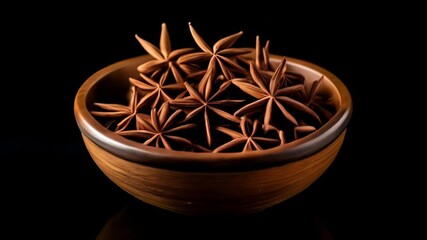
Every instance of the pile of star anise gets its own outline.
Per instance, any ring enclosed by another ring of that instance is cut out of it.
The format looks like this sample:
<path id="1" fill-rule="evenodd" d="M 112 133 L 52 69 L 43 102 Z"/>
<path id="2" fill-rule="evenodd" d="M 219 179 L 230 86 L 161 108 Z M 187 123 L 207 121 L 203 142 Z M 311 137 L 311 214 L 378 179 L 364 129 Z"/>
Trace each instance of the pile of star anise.
<path id="1" fill-rule="evenodd" d="M 136 39 L 152 58 L 138 66 L 139 78 L 129 78 L 131 88 L 125 103 L 95 103 L 97 109 L 90 112 L 109 129 L 125 137 L 146 145 L 182 151 L 233 152 L 260 150 L 275 147 L 305 136 L 316 130 L 332 117 L 336 110 L 329 104 L 329 97 L 318 94 L 318 90 L 323 80 L 322 76 L 307 88 L 304 84 L 305 78 L 300 74 L 287 71 L 286 57 L 282 58 L 277 67 L 270 64 L 269 41 L 262 47 L 257 35 L 255 48 L 232 48 L 233 45 L 244 32 L 239 32 L 221 39 L 212 46 L 206 43 L 189 22 L 190 32 L 198 48 L 185 48 L 172 50 L 166 24 L 163 22 L 159 48 L 136 35 Z"/>

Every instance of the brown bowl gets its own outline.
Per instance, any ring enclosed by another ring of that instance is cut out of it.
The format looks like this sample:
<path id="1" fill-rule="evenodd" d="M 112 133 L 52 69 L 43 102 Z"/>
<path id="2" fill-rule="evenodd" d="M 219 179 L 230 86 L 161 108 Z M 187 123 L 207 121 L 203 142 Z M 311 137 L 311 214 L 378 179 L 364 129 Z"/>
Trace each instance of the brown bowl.
<path id="1" fill-rule="evenodd" d="M 329 94 L 337 111 L 331 119 L 314 132 L 304 137 L 277 147 L 260 151 L 237 153 L 219 153 L 178 151 L 146 146 L 118 135 L 107 129 L 96 120 L 89 111 L 93 103 L 109 94 L 126 91 L 129 86 L 127 81 L 128 77 L 138 77 L 137 66 L 151 58 L 148 54 L 117 62 L 96 72 L 83 83 L 76 95 L 74 107 L 75 118 L 82 135 L 85 146 L 96 164 L 107 177 L 125 191 L 144 202 L 177 213 L 195 215 L 222 214 L 246 214 L 258 212 L 289 199 L 307 188 L 325 172 L 337 156 L 345 137 L 346 131 L 352 112 L 352 100 L 349 91 L 340 79 L 325 69 L 309 62 L 293 58 L 287 58 L 288 69 L 303 75 L 309 83 L 324 74 L 325 83 L 322 90 Z M 279 64 L 281 56 L 271 55 L 272 64 Z"/>

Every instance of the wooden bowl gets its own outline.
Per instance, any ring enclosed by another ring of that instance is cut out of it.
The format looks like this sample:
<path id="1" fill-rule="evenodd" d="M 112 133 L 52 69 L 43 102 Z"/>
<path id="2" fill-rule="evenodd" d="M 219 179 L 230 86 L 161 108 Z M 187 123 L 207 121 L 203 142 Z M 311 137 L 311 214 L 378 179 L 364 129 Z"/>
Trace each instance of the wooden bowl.
<path id="1" fill-rule="evenodd" d="M 325 69 L 309 62 L 293 58 L 287 58 L 288 69 L 304 75 L 307 81 L 313 81 L 324 74 L 325 80 L 322 91 L 328 92 L 337 110 L 335 115 L 321 127 L 307 136 L 280 146 L 265 150 L 240 153 L 220 153 L 176 151 L 147 146 L 125 138 L 105 128 L 91 115 L 90 110 L 93 103 L 109 94 L 126 91 L 129 86 L 128 77 L 138 77 L 137 66 L 151 58 L 148 54 L 120 61 L 104 68 L 95 73 L 84 82 L 76 94 L 74 106 L 75 119 L 81 132 L 84 143 L 93 160 L 106 176 L 125 191 L 144 202 L 177 213 L 191 215 L 232 214 L 246 214 L 258 212 L 289 199 L 304 190 L 323 174 L 334 160 L 343 143 L 352 112 L 352 100 L 349 91 L 340 79 Z M 279 64 L 280 56 L 272 55 L 272 63 Z"/>

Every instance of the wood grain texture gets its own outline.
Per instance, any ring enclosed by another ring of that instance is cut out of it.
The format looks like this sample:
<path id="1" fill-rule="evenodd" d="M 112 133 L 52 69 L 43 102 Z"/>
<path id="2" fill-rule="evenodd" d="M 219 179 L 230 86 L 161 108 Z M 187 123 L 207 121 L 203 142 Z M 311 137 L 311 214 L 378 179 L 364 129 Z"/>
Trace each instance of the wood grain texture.
<path id="1" fill-rule="evenodd" d="M 157 207 L 181 214 L 193 215 L 220 214 L 247 214 L 260 211 L 284 201 L 296 195 L 308 187 L 323 174 L 334 160 L 344 140 L 346 130 L 328 146 L 316 153 L 298 161 L 286 163 L 278 166 L 255 170 L 238 172 L 192 172 L 172 170 L 151 167 L 139 163 L 131 162 L 113 155 L 90 140 L 86 136 L 82 135 L 85 144 L 91 156 L 97 165 L 108 178 L 124 190 L 142 201 Z"/>

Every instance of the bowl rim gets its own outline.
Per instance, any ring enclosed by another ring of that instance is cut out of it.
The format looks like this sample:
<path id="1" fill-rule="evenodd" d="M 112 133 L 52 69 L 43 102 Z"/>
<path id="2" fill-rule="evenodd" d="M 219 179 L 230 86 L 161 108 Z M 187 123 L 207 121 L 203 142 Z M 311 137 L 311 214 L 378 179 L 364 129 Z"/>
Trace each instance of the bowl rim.
<path id="1" fill-rule="evenodd" d="M 103 68 L 94 73 L 85 80 L 76 93 L 74 103 L 74 114 L 77 125 L 83 135 L 105 150 L 125 160 L 155 167 L 185 170 L 219 170 L 224 171 L 236 169 L 245 169 L 262 168 L 273 165 L 278 165 L 299 160 L 321 150 L 333 141 L 344 132 L 350 120 L 353 110 L 351 94 L 345 84 L 334 74 L 319 65 L 304 60 L 286 56 L 287 63 L 293 65 L 322 74 L 329 80 L 339 93 L 340 105 L 335 114 L 331 119 L 315 131 L 307 136 L 279 146 L 259 151 L 243 152 L 221 152 L 217 153 L 207 152 L 195 152 L 175 150 L 171 150 L 149 146 L 130 140 L 107 129 L 93 117 L 87 108 L 87 92 L 110 73 L 125 67 L 133 63 L 139 63 L 147 60 L 152 57 L 147 54 L 118 61 Z M 279 61 L 283 56 L 270 53 L 271 61 Z"/>

